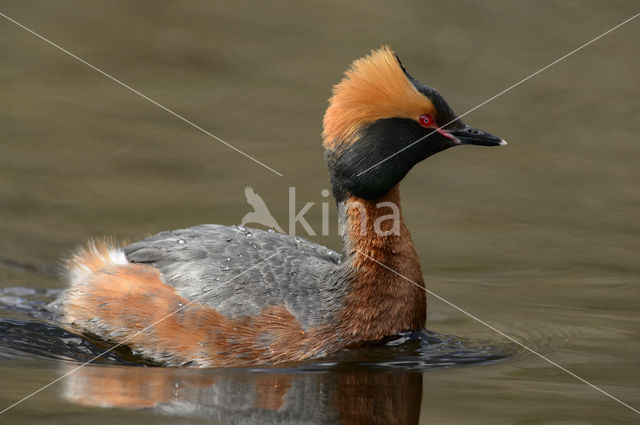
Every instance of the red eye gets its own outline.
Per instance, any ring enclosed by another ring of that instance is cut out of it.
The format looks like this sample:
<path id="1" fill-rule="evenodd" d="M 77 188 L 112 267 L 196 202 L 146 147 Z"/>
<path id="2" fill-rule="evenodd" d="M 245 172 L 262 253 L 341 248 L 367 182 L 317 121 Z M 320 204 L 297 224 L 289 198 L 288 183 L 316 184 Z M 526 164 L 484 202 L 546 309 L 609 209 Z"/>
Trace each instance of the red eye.
<path id="1" fill-rule="evenodd" d="M 428 127 L 426 128 L 432 127 L 436 124 L 432 117 L 428 114 L 422 114 L 419 118 L 418 120 L 420 124 L 424 127 Z"/>

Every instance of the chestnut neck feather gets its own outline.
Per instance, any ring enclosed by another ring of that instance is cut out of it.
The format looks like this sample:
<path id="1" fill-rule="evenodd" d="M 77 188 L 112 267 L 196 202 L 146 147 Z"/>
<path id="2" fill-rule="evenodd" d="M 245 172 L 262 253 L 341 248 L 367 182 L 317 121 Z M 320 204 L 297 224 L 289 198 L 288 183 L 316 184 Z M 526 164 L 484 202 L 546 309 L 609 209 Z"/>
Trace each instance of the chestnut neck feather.
<path id="1" fill-rule="evenodd" d="M 424 327 L 426 319 L 426 302 L 425 291 L 416 285 L 424 286 L 420 263 L 409 233 L 401 214 L 399 190 L 397 184 L 384 196 L 375 200 L 369 200 L 351 197 L 339 204 L 339 212 L 343 228 L 344 250 L 344 266 L 349 276 L 350 288 L 344 302 L 344 308 L 341 313 L 341 326 L 344 337 L 355 343 L 359 341 L 374 341 L 407 329 L 418 329 Z M 391 216 L 394 210 L 387 203 L 395 205 L 397 209 L 396 224 Z"/>

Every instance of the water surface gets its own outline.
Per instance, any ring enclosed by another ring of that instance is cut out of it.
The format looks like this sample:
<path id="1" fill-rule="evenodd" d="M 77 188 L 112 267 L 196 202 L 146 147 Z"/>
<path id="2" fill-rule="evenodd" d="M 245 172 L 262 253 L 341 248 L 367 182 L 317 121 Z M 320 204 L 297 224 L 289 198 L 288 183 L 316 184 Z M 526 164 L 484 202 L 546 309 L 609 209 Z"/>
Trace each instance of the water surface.
<path id="1" fill-rule="evenodd" d="M 322 190 L 329 187 L 320 144 L 321 119 L 331 87 L 351 60 L 384 43 L 390 43 L 416 78 L 438 89 L 460 114 L 638 12 L 630 2 L 410 2 L 392 4 L 325 2 L 322 6 L 281 3 L 267 7 L 242 1 L 231 4 L 134 2 L 88 3 L 76 1 L 41 3 L 2 1 L 0 10 L 284 174 L 280 178 L 0 17 L 0 273 L 1 296 L 0 409 L 58 378 L 101 347 L 51 326 L 39 310 L 64 284 L 57 276 L 58 261 L 90 236 L 111 235 L 131 241 L 159 231 L 206 223 L 238 224 L 249 208 L 243 194 L 248 185 L 261 195 L 283 228 L 287 223 L 289 187 L 295 185 L 297 206 L 315 202 L 306 217 L 313 227 L 321 229 Z M 465 117 L 465 121 L 506 138 L 510 144 L 502 149 L 456 148 L 429 159 L 414 169 L 402 184 L 404 214 L 423 264 L 428 289 L 638 409 L 640 405 L 639 339 L 640 203 L 639 99 L 638 22 L 632 22 Z M 126 353 L 115 353 L 99 365 L 83 368 L 4 414 L 0 419 L 12 424 L 139 423 L 301 423 L 413 423 L 637 423 L 639 415 L 532 354 L 518 348 L 482 324 L 431 295 L 426 336 L 442 341 L 418 341 L 357 353 L 300 369 L 207 371 L 128 367 Z M 340 249 L 333 215 L 330 236 L 298 234 L 334 249 Z M 457 364 L 469 354 L 473 364 Z"/>

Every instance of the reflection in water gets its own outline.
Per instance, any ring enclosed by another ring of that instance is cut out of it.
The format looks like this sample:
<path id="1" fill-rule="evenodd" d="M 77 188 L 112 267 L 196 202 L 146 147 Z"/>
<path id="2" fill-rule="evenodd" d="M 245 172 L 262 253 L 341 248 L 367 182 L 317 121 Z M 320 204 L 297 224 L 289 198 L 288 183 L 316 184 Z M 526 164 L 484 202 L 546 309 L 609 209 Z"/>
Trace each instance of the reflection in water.
<path id="1" fill-rule="evenodd" d="M 422 392 L 422 375 L 418 372 L 391 373 L 380 371 L 347 370 L 330 373 L 281 373 L 269 371 L 251 372 L 235 370 L 195 370 L 177 369 L 87 366 L 65 378 L 63 395 L 68 401 L 88 406 L 131 408 L 150 408 L 163 414 L 212 418 L 221 424 L 242 423 L 309 424 L 418 424 Z M 73 365 L 64 365 L 64 373 L 71 369 Z"/>

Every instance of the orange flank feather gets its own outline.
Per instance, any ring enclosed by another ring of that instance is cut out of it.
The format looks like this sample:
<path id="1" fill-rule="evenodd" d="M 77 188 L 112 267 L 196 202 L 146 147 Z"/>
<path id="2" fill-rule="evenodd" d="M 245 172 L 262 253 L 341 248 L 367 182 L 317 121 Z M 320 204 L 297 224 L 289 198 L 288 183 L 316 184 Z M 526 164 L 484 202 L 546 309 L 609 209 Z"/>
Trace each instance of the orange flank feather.
<path id="1" fill-rule="evenodd" d="M 171 366 L 189 365 L 202 367 L 245 366 L 256 364 L 289 362 L 300 361 L 321 353 L 332 338 L 325 328 L 313 328 L 306 331 L 284 305 L 269 306 L 258 315 L 229 320 L 213 308 L 197 302 L 192 302 L 178 295 L 173 288 L 165 284 L 159 271 L 151 266 L 140 264 L 104 264 L 97 271 L 94 267 L 100 266 L 99 256 L 114 249 L 104 245 L 94 245 L 84 250 L 69 262 L 70 267 L 93 271 L 87 278 L 72 285 L 61 307 L 65 320 L 71 328 L 95 335 L 108 341 L 122 343 L 141 355 Z"/>
<path id="2" fill-rule="evenodd" d="M 333 89 L 333 95 L 329 101 L 329 106 L 325 114 L 323 124 L 323 144 L 326 149 L 334 149 L 339 143 L 352 141 L 353 137 L 361 126 L 385 118 L 405 118 L 417 120 L 421 115 L 427 113 L 436 118 L 437 112 L 431 101 L 417 90 L 405 74 L 393 51 L 386 45 L 377 50 L 372 50 L 370 54 L 353 62 L 343 78 Z"/>

